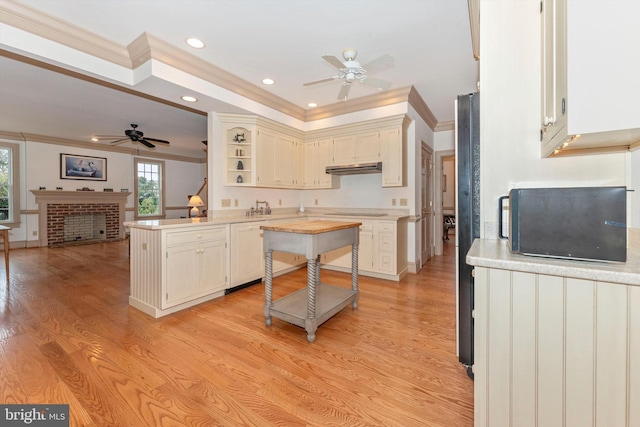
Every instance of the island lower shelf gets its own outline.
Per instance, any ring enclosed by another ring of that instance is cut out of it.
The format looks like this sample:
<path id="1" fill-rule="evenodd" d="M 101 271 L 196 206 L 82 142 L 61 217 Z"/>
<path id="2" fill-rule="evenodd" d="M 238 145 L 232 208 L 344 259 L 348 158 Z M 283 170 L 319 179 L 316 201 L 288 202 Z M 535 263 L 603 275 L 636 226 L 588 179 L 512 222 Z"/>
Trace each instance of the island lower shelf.
<path id="1" fill-rule="evenodd" d="M 318 326 L 325 322 L 351 303 L 357 300 L 357 292 L 349 289 L 327 284 L 320 284 L 316 290 L 316 312 L 315 316 Z M 269 311 L 272 316 L 300 327 L 305 327 L 305 322 L 307 318 L 307 289 L 303 288 L 273 302 Z"/>

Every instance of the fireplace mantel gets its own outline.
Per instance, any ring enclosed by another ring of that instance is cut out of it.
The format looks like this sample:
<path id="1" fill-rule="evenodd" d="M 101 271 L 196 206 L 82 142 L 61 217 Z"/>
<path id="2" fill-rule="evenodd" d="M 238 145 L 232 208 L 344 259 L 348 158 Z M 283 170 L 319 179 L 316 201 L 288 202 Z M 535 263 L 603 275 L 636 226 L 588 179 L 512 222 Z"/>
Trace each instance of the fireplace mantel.
<path id="1" fill-rule="evenodd" d="M 118 222 L 119 226 L 117 237 L 121 239 L 125 238 L 124 228 L 122 225 L 125 219 L 125 208 L 127 199 L 131 192 L 78 191 L 47 190 L 29 190 L 35 197 L 35 201 L 38 205 L 39 229 L 39 246 L 49 246 L 48 211 L 49 205 L 84 205 L 85 209 L 89 205 L 103 204 L 108 205 L 118 204 Z"/>

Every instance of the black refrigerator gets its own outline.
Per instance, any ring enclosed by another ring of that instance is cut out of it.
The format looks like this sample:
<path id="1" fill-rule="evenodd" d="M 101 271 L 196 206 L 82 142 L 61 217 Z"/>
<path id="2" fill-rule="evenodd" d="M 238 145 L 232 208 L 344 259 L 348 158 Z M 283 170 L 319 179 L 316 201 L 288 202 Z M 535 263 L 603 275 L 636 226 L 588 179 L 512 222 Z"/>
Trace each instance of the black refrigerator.
<path id="1" fill-rule="evenodd" d="M 474 280 L 472 274 L 472 267 L 465 262 L 466 255 L 475 239 L 480 237 L 480 140 L 479 93 L 458 96 L 456 106 L 456 131 L 455 152 L 457 181 L 456 190 L 456 263 L 457 272 L 456 276 L 458 300 L 457 305 L 458 356 L 461 363 L 467 367 L 467 373 L 473 378 L 472 366 L 474 361 L 473 343 L 474 339 L 472 311 L 474 306 Z"/>

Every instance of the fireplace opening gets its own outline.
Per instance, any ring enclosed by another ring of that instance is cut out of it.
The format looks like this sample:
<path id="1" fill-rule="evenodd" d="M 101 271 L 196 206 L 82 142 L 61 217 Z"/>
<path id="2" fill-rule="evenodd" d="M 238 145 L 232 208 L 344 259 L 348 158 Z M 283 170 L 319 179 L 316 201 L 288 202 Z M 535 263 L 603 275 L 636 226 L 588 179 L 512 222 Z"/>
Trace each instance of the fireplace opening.
<path id="1" fill-rule="evenodd" d="M 103 213 L 92 213 L 88 214 L 65 215 L 63 218 L 63 242 L 66 243 L 74 242 L 78 243 L 93 242 L 106 240 L 106 215 Z"/>

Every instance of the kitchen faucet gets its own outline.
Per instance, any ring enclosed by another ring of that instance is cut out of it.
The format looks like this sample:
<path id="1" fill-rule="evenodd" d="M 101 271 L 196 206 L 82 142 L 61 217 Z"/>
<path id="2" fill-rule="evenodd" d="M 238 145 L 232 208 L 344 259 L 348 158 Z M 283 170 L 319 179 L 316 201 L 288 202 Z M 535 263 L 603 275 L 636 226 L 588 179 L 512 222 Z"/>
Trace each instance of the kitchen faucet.
<path id="1" fill-rule="evenodd" d="M 256 200 L 256 207 L 251 207 L 249 211 L 247 212 L 247 216 L 251 215 L 252 217 L 254 214 L 265 215 L 270 215 L 271 213 L 271 209 L 269 203 L 266 201 L 262 201 Z M 259 205 L 261 204 L 265 204 L 265 207 L 260 207 Z"/>

